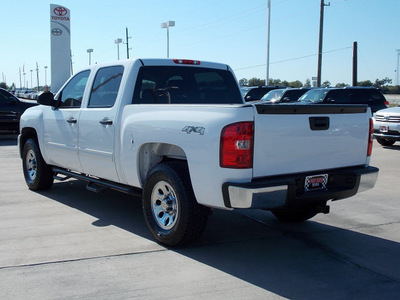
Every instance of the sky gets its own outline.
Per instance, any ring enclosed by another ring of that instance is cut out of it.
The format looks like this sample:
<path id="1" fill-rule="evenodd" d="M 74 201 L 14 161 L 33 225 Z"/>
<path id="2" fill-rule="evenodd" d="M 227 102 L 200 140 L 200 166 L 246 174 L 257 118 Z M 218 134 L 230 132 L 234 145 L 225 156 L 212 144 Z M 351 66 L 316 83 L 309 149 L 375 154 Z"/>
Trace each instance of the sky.
<path id="1" fill-rule="evenodd" d="M 91 63 L 103 63 L 117 60 L 117 45 L 113 42 L 120 37 L 126 42 L 125 29 L 129 29 L 130 58 L 167 58 L 167 30 L 160 27 L 162 22 L 175 21 L 175 27 L 170 27 L 170 58 L 183 58 L 224 63 L 230 65 L 238 79 L 266 78 L 267 29 L 267 0 L 119 0 L 115 1 L 75 0 L 52 1 L 40 0 L 16 0 L 1 2 L 0 27 L 3 33 L 0 45 L 0 81 L 20 86 L 19 68 L 26 71 L 25 86 L 31 88 L 31 70 L 33 70 L 33 86 L 37 85 L 35 68 L 37 63 L 39 67 L 39 84 L 44 86 L 45 66 L 50 67 L 50 3 L 67 7 L 71 12 L 71 45 L 73 73 L 83 69 L 89 64 L 87 49 L 92 48 Z M 382 79 L 386 77 L 392 79 L 392 84 L 398 84 L 397 77 L 398 49 L 400 49 L 400 0 L 325 0 L 326 5 L 324 12 L 322 82 L 352 84 L 352 70 L 353 42 L 358 42 L 358 81 Z M 303 82 L 317 75 L 320 5 L 320 0 L 271 0 L 270 21 L 270 53 L 269 78 Z M 126 59 L 126 45 L 120 44 L 120 59 Z M 46 70 L 47 83 L 50 83 L 50 70 Z"/>

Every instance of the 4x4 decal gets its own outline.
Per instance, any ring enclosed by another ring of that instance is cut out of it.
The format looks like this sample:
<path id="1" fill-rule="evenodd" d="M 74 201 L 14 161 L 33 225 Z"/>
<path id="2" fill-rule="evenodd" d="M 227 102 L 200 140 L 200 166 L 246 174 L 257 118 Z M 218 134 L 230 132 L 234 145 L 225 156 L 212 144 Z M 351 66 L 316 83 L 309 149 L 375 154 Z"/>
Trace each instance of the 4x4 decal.
<path id="1" fill-rule="evenodd" d="M 201 135 L 204 135 L 205 129 L 204 127 L 194 126 L 185 126 L 182 130 L 182 131 L 187 133 L 188 134 L 193 133 L 191 132 L 198 133 Z"/>

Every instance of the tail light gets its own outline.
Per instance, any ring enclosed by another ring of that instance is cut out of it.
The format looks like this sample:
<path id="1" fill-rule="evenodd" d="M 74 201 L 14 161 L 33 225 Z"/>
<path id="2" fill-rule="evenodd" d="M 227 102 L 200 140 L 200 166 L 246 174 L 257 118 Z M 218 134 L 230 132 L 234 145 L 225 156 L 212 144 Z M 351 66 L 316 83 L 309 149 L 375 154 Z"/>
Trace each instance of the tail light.
<path id="1" fill-rule="evenodd" d="M 389 102 L 386 100 L 385 99 L 384 104 L 388 107 L 389 106 Z"/>
<path id="2" fill-rule="evenodd" d="M 220 146 L 220 166 L 224 168 L 234 168 L 238 169 L 247 168 L 253 168 L 253 154 L 254 132 L 254 122 L 239 122 L 237 123 L 230 124 L 224 127 L 221 133 Z"/>
<path id="3" fill-rule="evenodd" d="M 374 130 L 373 126 L 373 122 L 372 118 L 368 119 L 370 120 L 369 125 L 369 132 L 368 147 L 367 156 L 371 156 L 372 152 L 373 142 L 373 134 Z"/>
<path id="4" fill-rule="evenodd" d="M 196 60 L 180 59 L 173 59 L 173 60 L 176 64 L 180 64 L 195 65 L 200 65 L 200 61 Z"/>

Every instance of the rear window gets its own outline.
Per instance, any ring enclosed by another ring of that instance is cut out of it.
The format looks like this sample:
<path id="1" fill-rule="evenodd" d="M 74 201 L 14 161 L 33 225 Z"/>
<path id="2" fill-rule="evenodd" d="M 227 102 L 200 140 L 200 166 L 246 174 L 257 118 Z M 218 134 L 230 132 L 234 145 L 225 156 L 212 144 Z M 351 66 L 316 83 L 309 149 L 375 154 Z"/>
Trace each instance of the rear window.
<path id="1" fill-rule="evenodd" d="M 134 93 L 133 104 L 235 104 L 243 103 L 239 88 L 231 72 L 223 70 L 206 68 L 192 67 L 151 66 L 145 66 L 140 68 L 137 82 Z"/>

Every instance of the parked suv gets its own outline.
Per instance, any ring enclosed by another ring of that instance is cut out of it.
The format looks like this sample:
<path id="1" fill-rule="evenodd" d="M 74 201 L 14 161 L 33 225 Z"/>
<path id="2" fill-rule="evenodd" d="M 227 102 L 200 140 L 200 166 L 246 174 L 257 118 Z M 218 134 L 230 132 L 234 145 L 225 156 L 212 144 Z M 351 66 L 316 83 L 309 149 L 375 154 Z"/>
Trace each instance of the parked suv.
<path id="1" fill-rule="evenodd" d="M 309 91 L 299 98 L 299 102 L 314 103 L 343 104 L 366 104 L 370 106 L 373 114 L 378 110 L 387 108 L 388 103 L 381 91 L 377 88 L 373 87 L 345 87 L 343 88 L 316 88 Z"/>

